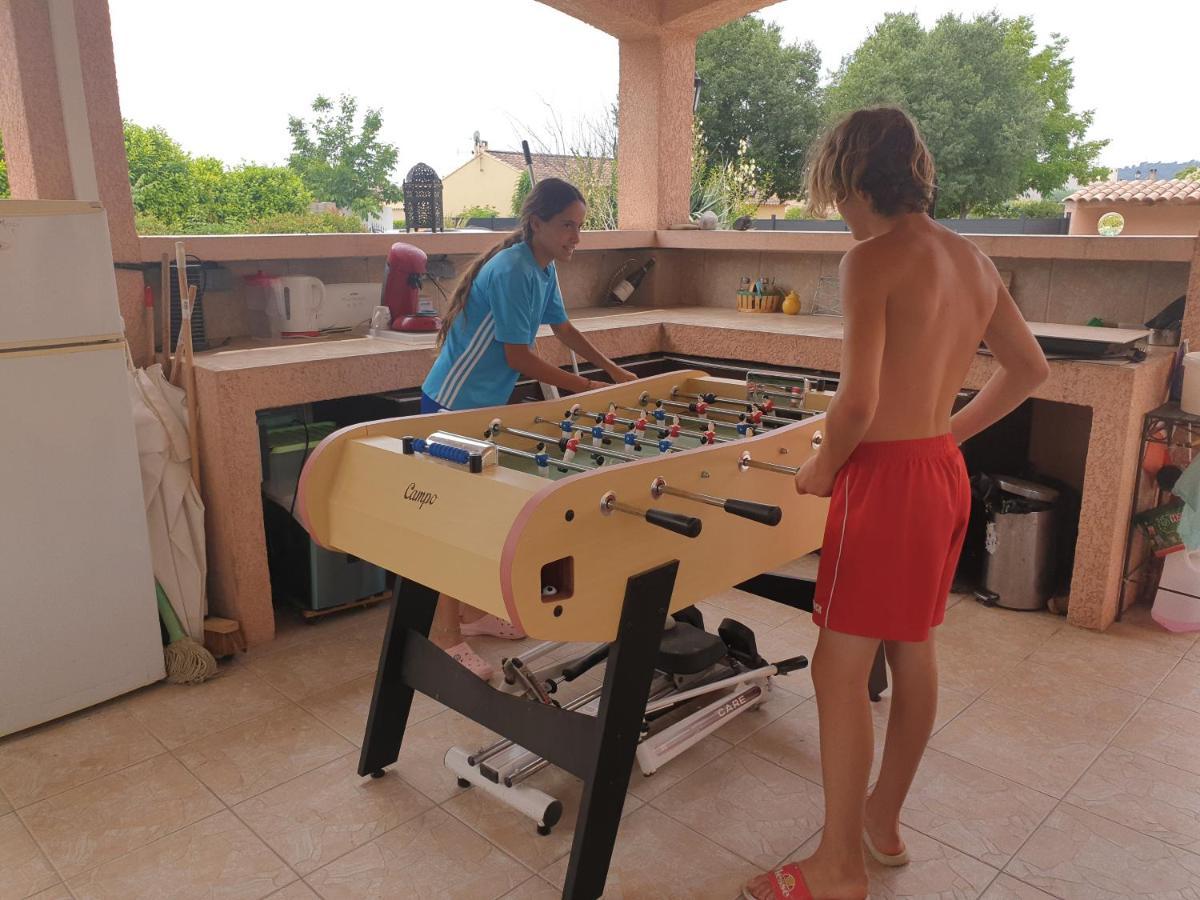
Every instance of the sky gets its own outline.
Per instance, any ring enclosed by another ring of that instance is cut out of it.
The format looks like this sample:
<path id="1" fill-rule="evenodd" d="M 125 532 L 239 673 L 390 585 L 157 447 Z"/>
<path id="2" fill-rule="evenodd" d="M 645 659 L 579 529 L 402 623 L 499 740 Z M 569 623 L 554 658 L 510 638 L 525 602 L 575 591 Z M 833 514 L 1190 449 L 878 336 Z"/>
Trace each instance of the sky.
<path id="1" fill-rule="evenodd" d="M 307 117 L 314 97 L 348 94 L 383 113 L 383 139 L 398 146 L 397 183 L 412 165 L 424 161 L 444 176 L 470 159 L 475 131 L 494 149 L 518 149 L 523 136 L 550 140 L 556 120 L 567 134 L 602 116 L 618 94 L 618 41 L 535 0 L 291 0 L 206 0 L 201 4 L 165 4 L 150 0 L 109 0 L 122 115 L 140 125 L 160 125 L 191 154 L 215 156 L 225 162 L 285 163 L 289 150 L 288 115 Z M 1099 161 L 1111 167 L 1200 157 L 1200 116 L 1184 113 L 1195 99 L 1193 4 L 1172 0 L 1156 3 L 1139 22 L 1130 7 L 1105 16 L 1098 2 L 938 2 L 931 0 L 854 0 L 842 3 L 784 0 L 760 11 L 760 17 L 781 25 L 786 41 L 813 41 L 827 73 L 860 44 L 887 12 L 915 12 L 927 27 L 948 11 L 968 17 L 995 9 L 1004 17 L 1031 16 L 1040 41 L 1057 32 L 1068 36 L 1076 82 L 1071 97 L 1073 108 L 1096 110 L 1091 137 L 1112 139 Z"/>

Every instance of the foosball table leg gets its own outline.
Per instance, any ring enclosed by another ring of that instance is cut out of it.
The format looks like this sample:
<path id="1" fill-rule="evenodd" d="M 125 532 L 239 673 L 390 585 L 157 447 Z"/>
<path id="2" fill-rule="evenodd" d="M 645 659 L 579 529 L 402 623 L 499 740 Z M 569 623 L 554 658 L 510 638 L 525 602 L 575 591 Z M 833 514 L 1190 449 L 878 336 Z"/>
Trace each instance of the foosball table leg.
<path id="1" fill-rule="evenodd" d="M 603 893 L 639 738 L 644 712 L 679 563 L 674 561 L 628 579 L 617 637 L 610 649 L 596 724 L 599 734 L 584 785 L 563 897 L 593 900 Z"/>
<path id="2" fill-rule="evenodd" d="M 381 651 L 379 666 L 358 768 L 359 776 L 381 777 L 384 768 L 397 760 L 415 690 L 403 678 L 408 633 L 413 632 L 423 638 L 429 635 L 440 592 L 415 582 L 397 576 L 394 587 L 392 605 Z"/>

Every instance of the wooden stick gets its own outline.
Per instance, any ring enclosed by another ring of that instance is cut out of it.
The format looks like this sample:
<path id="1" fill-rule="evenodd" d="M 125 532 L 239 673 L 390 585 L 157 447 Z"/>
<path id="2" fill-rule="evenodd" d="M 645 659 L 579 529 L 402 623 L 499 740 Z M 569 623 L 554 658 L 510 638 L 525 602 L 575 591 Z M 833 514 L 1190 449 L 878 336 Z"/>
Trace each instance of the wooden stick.
<path id="1" fill-rule="evenodd" d="M 161 347 L 160 360 L 165 374 L 169 371 L 171 360 L 170 323 L 170 289 L 169 254 L 164 252 L 161 257 L 160 301 L 161 307 Z"/>
<path id="2" fill-rule="evenodd" d="M 146 354 L 143 366 L 147 368 L 153 364 L 155 360 L 154 310 L 153 291 L 149 284 L 144 284 L 144 314 L 145 345 Z"/>

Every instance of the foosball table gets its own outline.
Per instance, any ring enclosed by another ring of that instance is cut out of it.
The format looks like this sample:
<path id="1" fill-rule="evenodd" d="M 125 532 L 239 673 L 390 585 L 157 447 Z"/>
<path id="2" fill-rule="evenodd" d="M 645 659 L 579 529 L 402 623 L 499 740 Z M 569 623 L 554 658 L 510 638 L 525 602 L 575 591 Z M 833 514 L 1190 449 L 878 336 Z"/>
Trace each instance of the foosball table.
<path id="1" fill-rule="evenodd" d="M 753 373 L 745 383 L 686 370 L 540 402 L 378 421 L 344 428 L 323 441 L 306 462 L 298 489 L 295 512 L 318 544 L 368 560 L 398 575 L 358 771 L 378 778 L 398 757 L 414 690 L 419 690 L 584 781 L 564 896 L 593 898 L 602 893 L 667 618 L 722 590 L 768 578 L 770 570 L 820 547 L 828 500 L 795 493 L 792 475 L 819 448 L 829 395 L 777 373 Z M 492 687 L 461 667 L 427 639 L 440 592 L 516 624 L 534 639 L 608 644 L 604 683 L 590 714 L 561 706 L 531 684 L 533 701 Z"/>

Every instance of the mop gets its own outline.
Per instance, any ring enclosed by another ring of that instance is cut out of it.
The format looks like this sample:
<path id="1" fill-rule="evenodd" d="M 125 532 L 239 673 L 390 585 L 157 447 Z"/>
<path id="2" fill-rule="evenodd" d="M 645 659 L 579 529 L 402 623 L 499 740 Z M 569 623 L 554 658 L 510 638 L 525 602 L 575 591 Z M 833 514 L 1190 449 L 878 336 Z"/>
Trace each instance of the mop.
<path id="1" fill-rule="evenodd" d="M 157 580 L 155 585 L 160 616 L 168 635 L 169 643 L 164 649 L 164 658 L 168 681 L 179 684 L 193 684 L 203 682 L 217 673 L 217 663 L 213 655 L 203 645 L 186 634 L 166 594 Z"/>

